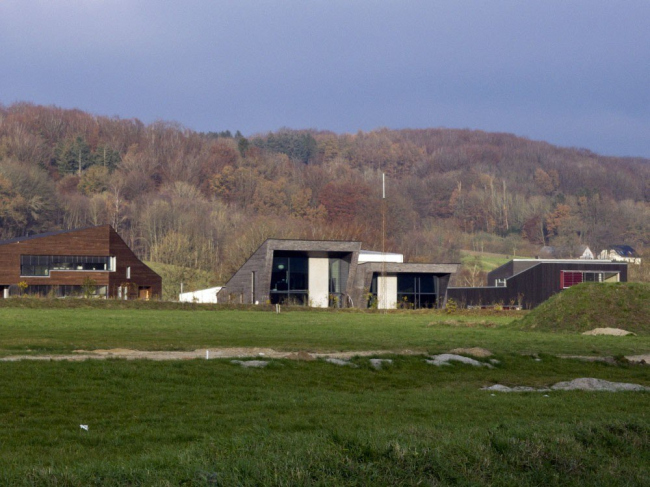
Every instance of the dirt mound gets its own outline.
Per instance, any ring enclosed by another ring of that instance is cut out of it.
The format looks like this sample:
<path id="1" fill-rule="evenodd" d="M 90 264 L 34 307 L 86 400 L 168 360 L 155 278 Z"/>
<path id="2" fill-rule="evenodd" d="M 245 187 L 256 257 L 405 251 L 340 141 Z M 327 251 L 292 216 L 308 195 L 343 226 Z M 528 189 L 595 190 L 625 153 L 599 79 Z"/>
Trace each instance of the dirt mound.
<path id="1" fill-rule="evenodd" d="M 601 335 L 618 336 L 637 335 L 629 331 L 618 328 L 594 328 L 596 329 L 581 333 L 584 335 L 588 335 L 592 336 Z"/>
<path id="2" fill-rule="evenodd" d="M 474 347 L 470 348 L 457 348 L 448 352 L 451 354 L 464 355 L 468 355 L 480 358 L 484 358 L 489 357 L 493 355 L 490 351 L 484 348 L 478 347 Z"/>
<path id="3" fill-rule="evenodd" d="M 526 316 L 513 324 L 515 328 L 534 331 L 569 332 L 583 332 L 599 328 L 620 328 L 641 335 L 650 335 L 650 283 L 583 283 L 560 292 L 533 310 Z"/>

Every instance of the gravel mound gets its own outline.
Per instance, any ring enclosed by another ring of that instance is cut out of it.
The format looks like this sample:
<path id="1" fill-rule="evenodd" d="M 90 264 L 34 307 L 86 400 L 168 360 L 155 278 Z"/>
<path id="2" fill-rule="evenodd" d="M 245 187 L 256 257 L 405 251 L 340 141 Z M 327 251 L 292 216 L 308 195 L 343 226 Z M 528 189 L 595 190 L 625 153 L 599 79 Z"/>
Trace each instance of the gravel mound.
<path id="1" fill-rule="evenodd" d="M 608 327 L 604 328 L 596 328 L 589 331 L 583 332 L 582 335 L 588 335 L 592 336 L 601 335 L 618 336 L 637 335 L 634 333 L 623 329 L 617 328 L 611 328 Z"/>
<path id="2" fill-rule="evenodd" d="M 570 381 L 559 382 L 548 388 L 535 388 L 527 386 L 522 386 L 510 387 L 498 384 L 491 386 L 482 388 L 481 390 L 501 392 L 547 392 L 553 390 L 574 391 L 572 390 L 613 392 L 626 391 L 650 391 L 650 387 L 646 387 L 637 384 L 614 382 L 593 378 L 580 378 Z"/>
<path id="3" fill-rule="evenodd" d="M 330 358 L 325 358 L 326 362 L 340 366 L 348 366 L 354 368 L 358 368 L 358 366 L 357 365 L 352 363 L 347 360 L 340 359 L 336 358 Z"/>
<path id="4" fill-rule="evenodd" d="M 481 362 L 461 355 L 453 354 L 442 354 L 438 355 L 432 356 L 429 358 L 432 360 L 426 360 L 426 363 L 433 365 L 440 366 L 447 365 L 451 365 L 451 362 L 459 362 L 477 367 L 484 367 L 493 368 L 493 366 L 489 364 Z"/>
<path id="5" fill-rule="evenodd" d="M 570 381 L 557 383 L 550 387 L 554 390 L 573 390 L 596 391 L 606 391 L 610 392 L 627 391 L 650 391 L 650 388 L 635 384 L 615 382 L 592 378 L 580 378 Z"/>

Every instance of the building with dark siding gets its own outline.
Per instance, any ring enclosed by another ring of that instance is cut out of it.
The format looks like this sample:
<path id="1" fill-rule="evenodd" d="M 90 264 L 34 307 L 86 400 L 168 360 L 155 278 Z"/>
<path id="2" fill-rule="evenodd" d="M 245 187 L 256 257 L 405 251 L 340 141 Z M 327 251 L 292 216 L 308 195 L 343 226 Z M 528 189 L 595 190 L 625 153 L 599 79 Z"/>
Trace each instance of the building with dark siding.
<path id="1" fill-rule="evenodd" d="M 139 260 L 110 224 L 82 229 L 54 232 L 0 241 L 0 298 L 24 293 L 34 295 L 61 297 L 88 295 L 105 298 L 110 297 L 125 299 L 143 299 L 160 298 L 162 291 L 162 278 Z"/>
<path id="2" fill-rule="evenodd" d="M 360 242 L 267 239 L 217 294 L 218 301 L 250 304 L 271 303 L 301 304 L 316 307 L 438 308 L 444 306 L 451 274 L 457 271 L 458 264 L 434 264 L 404 263 L 401 254 L 362 251 Z"/>
<path id="3" fill-rule="evenodd" d="M 525 309 L 534 308 L 562 290 L 583 282 L 627 282 L 627 263 L 615 262 L 607 260 L 593 260 L 571 259 L 564 260 L 548 259 L 515 259 L 490 272 L 487 277 L 488 285 L 484 287 L 456 287 L 448 289 L 448 296 L 462 306 L 491 306 L 495 305 L 512 306 L 519 306 Z"/>

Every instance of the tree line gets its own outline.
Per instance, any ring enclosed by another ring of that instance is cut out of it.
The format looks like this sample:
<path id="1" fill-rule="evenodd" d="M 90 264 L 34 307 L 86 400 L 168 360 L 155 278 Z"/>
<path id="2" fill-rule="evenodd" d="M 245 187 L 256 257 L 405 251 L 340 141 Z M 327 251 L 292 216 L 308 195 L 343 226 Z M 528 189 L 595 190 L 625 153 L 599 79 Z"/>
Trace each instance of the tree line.
<path id="1" fill-rule="evenodd" d="M 381 173 L 388 174 L 387 246 L 414 261 L 458 261 L 460 249 L 498 252 L 513 255 L 534 255 L 542 245 L 553 245 L 569 256 L 580 243 L 597 250 L 611 244 L 626 243 L 643 250 L 650 241 L 650 161 L 643 159 L 604 157 L 582 149 L 561 148 L 508 134 L 449 129 L 387 130 L 341 134 L 324 131 L 285 129 L 246 137 L 239 132 L 195 132 L 175 123 L 161 121 L 146 125 L 139 120 L 97 116 L 80 111 L 23 103 L 0 107 L 0 238 L 109 223 L 115 227 L 140 257 L 148 260 L 212 271 L 223 283 L 266 237 L 361 240 L 368 249 L 380 249 L 382 224 Z"/>

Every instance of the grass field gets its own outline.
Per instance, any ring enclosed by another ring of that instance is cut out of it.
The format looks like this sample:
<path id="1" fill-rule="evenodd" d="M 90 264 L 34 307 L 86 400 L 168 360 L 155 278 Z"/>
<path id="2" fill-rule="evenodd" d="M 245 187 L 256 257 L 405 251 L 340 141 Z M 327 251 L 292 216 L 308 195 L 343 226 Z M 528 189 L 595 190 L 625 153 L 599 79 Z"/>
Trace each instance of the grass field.
<path id="1" fill-rule="evenodd" d="M 648 367 L 620 362 L 616 365 L 555 358 L 554 353 L 620 355 L 650 351 L 650 337 L 590 337 L 574 334 L 519 330 L 512 314 L 498 313 L 470 316 L 407 312 L 383 315 L 376 313 L 220 311 L 78 308 L 51 309 L 44 305 L 39 308 L 0 307 L 0 348 L 3 354 L 65 353 L 75 349 L 116 348 L 171 350 L 234 346 L 265 346 L 288 350 L 412 350 L 440 352 L 457 347 L 483 346 L 495 352 L 501 363 L 493 369 L 457 365 L 439 368 L 426 364 L 421 356 L 388 355 L 395 363 L 379 371 L 371 369 L 367 358 L 355 358 L 356 369 L 326 363 L 273 360 L 265 369 L 244 369 L 227 360 L 38 362 L 0 362 L 0 485 L 51 486 L 113 485 L 117 486 L 318 485 L 647 485 L 650 477 L 650 393 L 567 392 L 500 394 L 479 389 L 492 384 L 545 386 L 583 376 L 650 386 Z M 541 362 L 524 353 L 539 353 Z"/>

